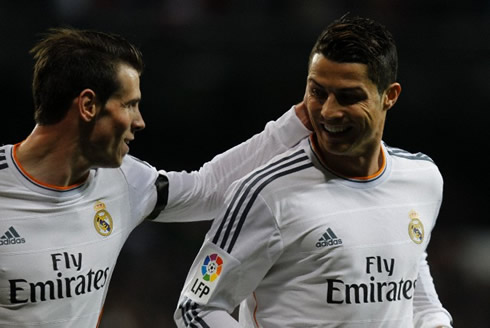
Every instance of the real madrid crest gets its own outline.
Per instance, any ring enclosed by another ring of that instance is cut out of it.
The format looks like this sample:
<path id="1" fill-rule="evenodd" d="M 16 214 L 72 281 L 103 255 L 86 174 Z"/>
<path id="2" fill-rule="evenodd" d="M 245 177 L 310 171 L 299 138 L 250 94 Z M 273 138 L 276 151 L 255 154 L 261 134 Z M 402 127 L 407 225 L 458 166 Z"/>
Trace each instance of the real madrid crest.
<path id="1" fill-rule="evenodd" d="M 413 210 L 409 211 L 409 216 L 411 220 L 409 224 L 408 231 L 409 235 L 413 242 L 417 244 L 421 244 L 423 242 L 424 236 L 424 228 L 422 223 L 417 212 Z"/>
<path id="2" fill-rule="evenodd" d="M 103 202 L 97 201 L 94 206 L 94 210 L 96 211 L 94 218 L 94 226 L 96 230 L 99 234 L 103 236 L 107 236 L 111 234 L 113 229 L 113 221 L 111 216 L 107 210 L 105 205 Z"/>

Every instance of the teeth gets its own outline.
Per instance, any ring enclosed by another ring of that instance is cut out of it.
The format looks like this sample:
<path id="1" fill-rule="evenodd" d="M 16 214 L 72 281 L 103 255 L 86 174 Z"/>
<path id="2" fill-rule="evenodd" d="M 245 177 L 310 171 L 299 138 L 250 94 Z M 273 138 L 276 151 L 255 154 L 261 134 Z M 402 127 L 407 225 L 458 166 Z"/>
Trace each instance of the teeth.
<path id="1" fill-rule="evenodd" d="M 338 126 L 323 124 L 324 129 L 329 132 L 332 133 L 338 133 L 346 131 L 349 128 L 346 126 Z"/>

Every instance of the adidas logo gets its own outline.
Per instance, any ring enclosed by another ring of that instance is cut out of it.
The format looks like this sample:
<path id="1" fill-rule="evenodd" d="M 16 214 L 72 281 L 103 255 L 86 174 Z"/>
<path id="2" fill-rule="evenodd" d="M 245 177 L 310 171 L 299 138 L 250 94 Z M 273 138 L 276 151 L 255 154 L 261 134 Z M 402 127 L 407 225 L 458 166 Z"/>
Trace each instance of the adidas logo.
<path id="1" fill-rule="evenodd" d="M 332 228 L 328 228 L 323 234 L 316 244 L 316 248 L 320 248 L 328 246 L 341 245 L 342 243 L 342 239 L 338 238 L 335 233 L 330 229 Z"/>
<path id="2" fill-rule="evenodd" d="M 0 246 L 7 245 L 20 244 L 25 243 L 25 239 L 21 237 L 15 229 L 14 229 L 12 225 L 0 238 Z"/>

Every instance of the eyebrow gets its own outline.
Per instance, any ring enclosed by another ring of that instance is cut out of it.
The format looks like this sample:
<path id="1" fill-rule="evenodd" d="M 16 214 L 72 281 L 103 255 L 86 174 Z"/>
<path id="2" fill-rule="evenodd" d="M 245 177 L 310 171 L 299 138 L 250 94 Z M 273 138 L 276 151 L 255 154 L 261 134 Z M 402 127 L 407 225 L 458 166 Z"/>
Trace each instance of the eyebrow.
<path id="1" fill-rule="evenodd" d="M 328 91 L 328 89 L 333 89 L 334 92 L 361 92 L 365 93 L 364 89 L 358 86 L 354 87 L 336 88 L 326 88 L 314 80 L 314 79 L 310 77 L 309 76 L 308 81 L 312 82 L 315 86 L 323 89 Z"/>
<path id="2" fill-rule="evenodd" d="M 139 98 L 132 99 L 128 101 L 122 103 L 125 105 L 134 105 L 138 104 L 141 100 L 141 98 L 137 97 Z"/>
<path id="3" fill-rule="evenodd" d="M 317 86 L 317 87 L 324 88 L 324 87 L 314 80 L 314 79 L 310 77 L 309 76 L 308 81 L 311 82 Z"/>

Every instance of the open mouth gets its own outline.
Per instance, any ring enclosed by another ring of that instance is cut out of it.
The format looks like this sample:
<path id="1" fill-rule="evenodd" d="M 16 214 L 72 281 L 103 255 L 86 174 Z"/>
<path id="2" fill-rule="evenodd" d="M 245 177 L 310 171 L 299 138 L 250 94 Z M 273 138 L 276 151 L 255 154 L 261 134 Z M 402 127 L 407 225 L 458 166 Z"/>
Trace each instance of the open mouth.
<path id="1" fill-rule="evenodd" d="M 325 123 L 321 125 L 326 132 L 330 135 L 335 136 L 341 136 L 347 134 L 352 128 L 351 126 L 343 125 L 333 125 L 325 124 Z"/>
<path id="2" fill-rule="evenodd" d="M 129 143 L 134 139 L 126 138 L 122 140 L 124 141 L 124 143 L 129 146 Z"/>
<path id="3" fill-rule="evenodd" d="M 126 149 L 124 149 L 124 153 L 128 153 L 130 148 L 129 145 L 131 141 L 130 139 L 124 139 L 123 142 L 126 147 Z"/>

